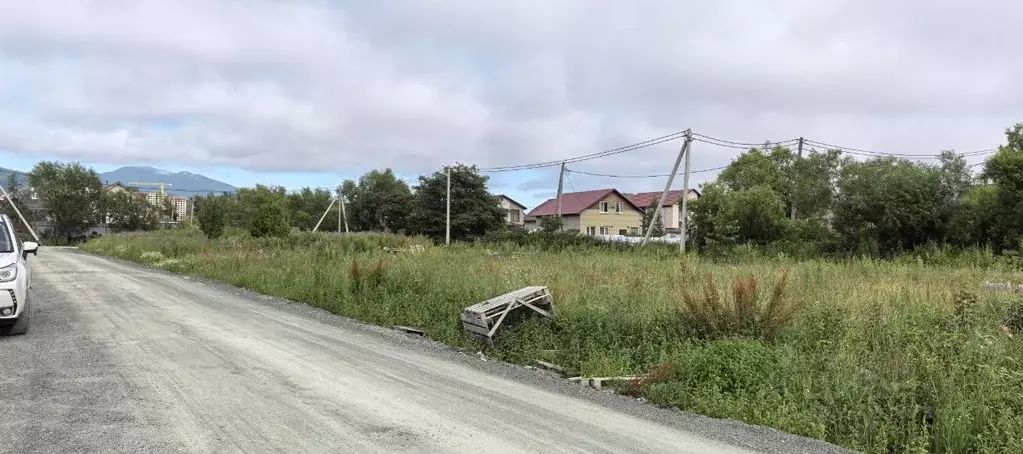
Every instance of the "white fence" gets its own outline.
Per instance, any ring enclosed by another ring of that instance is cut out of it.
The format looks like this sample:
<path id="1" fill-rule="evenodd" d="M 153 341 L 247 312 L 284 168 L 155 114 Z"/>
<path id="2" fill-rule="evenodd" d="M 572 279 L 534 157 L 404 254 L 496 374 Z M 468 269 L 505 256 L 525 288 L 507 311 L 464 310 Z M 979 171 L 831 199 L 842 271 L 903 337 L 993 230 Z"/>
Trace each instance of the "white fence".
<path id="1" fill-rule="evenodd" d="M 638 236 L 610 235 L 593 235 L 593 238 L 603 241 L 610 242 L 617 242 L 635 244 L 637 245 L 642 243 L 644 237 Z M 652 237 L 648 240 L 651 242 L 659 242 L 677 244 L 681 241 L 681 237 L 677 235 L 667 235 L 662 237 Z"/>

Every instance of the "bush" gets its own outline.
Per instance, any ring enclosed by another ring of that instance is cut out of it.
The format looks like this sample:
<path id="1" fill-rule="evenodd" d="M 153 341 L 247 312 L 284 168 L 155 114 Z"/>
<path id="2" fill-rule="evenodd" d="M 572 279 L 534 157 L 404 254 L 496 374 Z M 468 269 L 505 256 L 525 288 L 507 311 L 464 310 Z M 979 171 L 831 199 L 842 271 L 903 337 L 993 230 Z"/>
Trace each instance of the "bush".
<path id="1" fill-rule="evenodd" d="M 287 211 L 284 206 L 278 203 L 267 203 L 257 209 L 255 216 L 249 228 L 250 235 L 255 238 L 270 237 L 287 237 L 291 230 Z"/>
<path id="2" fill-rule="evenodd" d="M 224 235 L 228 213 L 226 212 L 227 208 L 224 197 L 211 196 L 198 199 L 196 208 L 198 212 L 196 216 L 200 229 L 208 239 L 217 239 Z"/>
<path id="3" fill-rule="evenodd" d="M 548 233 L 558 232 L 562 230 L 564 225 L 562 218 L 557 216 L 542 216 L 539 220 L 539 228 L 544 232 L 550 232 Z"/>
<path id="4" fill-rule="evenodd" d="M 782 329 L 791 323 L 799 305 L 785 301 L 785 292 L 787 284 L 787 273 L 783 273 L 766 304 L 758 302 L 757 285 L 755 278 L 744 279 L 740 278 L 734 280 L 732 287 L 732 303 L 727 302 L 721 297 L 716 283 L 712 277 L 707 278 L 702 295 L 698 296 L 688 289 L 683 289 L 682 304 L 678 308 L 685 324 L 700 337 L 706 339 L 718 339 L 735 336 L 774 339 Z"/>

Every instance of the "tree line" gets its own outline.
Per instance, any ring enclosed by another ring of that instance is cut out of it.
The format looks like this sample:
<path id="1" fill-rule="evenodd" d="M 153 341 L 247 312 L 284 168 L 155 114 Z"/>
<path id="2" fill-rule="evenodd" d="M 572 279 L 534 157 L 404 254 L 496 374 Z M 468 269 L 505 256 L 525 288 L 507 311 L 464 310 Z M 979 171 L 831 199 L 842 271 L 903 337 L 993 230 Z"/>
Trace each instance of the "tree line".
<path id="1" fill-rule="evenodd" d="M 357 180 L 344 180 L 339 193 L 323 189 L 305 188 L 290 193 L 284 188 L 259 185 L 253 188 L 244 188 L 231 195 L 212 195 L 195 198 L 196 220 L 207 237 L 216 238 L 222 235 L 227 227 L 245 228 L 253 237 L 278 237 L 287 235 L 291 230 L 312 230 L 321 219 L 320 230 L 339 231 L 338 217 L 335 211 L 323 217 L 333 198 L 340 195 L 345 203 L 345 213 L 349 229 L 356 231 L 379 231 L 410 235 L 423 235 L 439 240 L 445 238 L 447 205 L 447 168 L 420 177 L 414 187 L 399 178 L 390 169 L 369 171 Z M 463 241 L 481 237 L 487 233 L 504 228 L 505 213 L 499 204 L 499 199 L 487 191 L 488 177 L 480 174 L 474 166 L 456 165 L 450 167 L 451 183 L 451 239 Z"/>
<path id="2" fill-rule="evenodd" d="M 254 237 L 284 236 L 293 230 L 312 230 L 336 197 L 344 197 L 349 228 L 355 231 L 382 231 L 443 239 L 445 235 L 447 176 L 448 167 L 431 174 L 420 176 L 416 185 L 411 186 L 396 176 L 391 169 L 369 171 L 356 181 L 343 181 L 340 192 L 308 187 L 290 192 L 283 187 L 258 185 L 252 188 L 241 188 L 235 193 L 193 197 L 195 220 L 208 237 L 220 237 L 228 226 L 245 229 Z M 135 231 L 156 229 L 162 220 L 178 221 L 171 199 L 165 197 L 153 205 L 135 188 L 127 187 L 117 191 L 106 190 L 97 172 L 78 163 L 41 161 L 28 174 L 29 185 L 37 197 L 39 210 L 21 209 L 31 224 L 46 220 L 50 226 L 46 236 L 68 240 L 81 239 L 97 224 L 105 223 L 114 231 Z M 451 236 L 455 241 L 481 237 L 487 232 L 503 228 L 505 215 L 498 198 L 487 191 L 487 176 L 480 175 L 476 167 L 458 164 L 450 167 L 452 200 L 451 209 Z M 5 185 L 15 204 L 26 208 L 30 205 L 29 188 L 24 187 L 12 173 Z M 338 230 L 338 216 L 333 212 L 324 218 L 320 230 L 333 231 Z M 16 215 L 10 204 L 3 203 L 3 211 L 16 220 Z"/>
<path id="3" fill-rule="evenodd" d="M 176 221 L 177 213 L 170 198 L 159 198 L 157 204 L 150 203 L 145 196 L 135 188 L 126 187 L 120 191 L 106 191 L 97 171 L 75 162 L 40 161 L 28 174 L 28 186 L 23 186 L 14 173 L 9 174 L 5 188 L 28 222 L 35 224 L 45 220 L 50 227 L 44 236 L 66 240 L 80 239 L 96 225 L 105 223 L 114 231 L 152 230 L 156 228 L 160 221 Z M 17 213 L 10 203 L 3 203 L 2 212 L 17 221 Z M 21 230 L 24 226 L 19 222 L 14 222 Z M 33 201 L 32 192 L 37 197 Z"/>
<path id="4" fill-rule="evenodd" d="M 723 252 L 734 246 L 748 244 L 806 255 L 837 253 L 888 256 L 930 245 L 945 245 L 964 248 L 989 247 L 997 251 L 1019 251 L 1023 245 L 1023 123 L 1006 130 L 1006 140 L 975 174 L 962 156 L 950 151 L 943 151 L 935 163 L 917 162 L 897 157 L 881 156 L 866 160 L 854 160 L 838 150 L 812 150 L 801 158 L 789 148 L 752 149 L 742 154 L 712 182 L 704 185 L 701 198 L 693 204 L 690 233 L 694 246 L 705 252 Z"/>

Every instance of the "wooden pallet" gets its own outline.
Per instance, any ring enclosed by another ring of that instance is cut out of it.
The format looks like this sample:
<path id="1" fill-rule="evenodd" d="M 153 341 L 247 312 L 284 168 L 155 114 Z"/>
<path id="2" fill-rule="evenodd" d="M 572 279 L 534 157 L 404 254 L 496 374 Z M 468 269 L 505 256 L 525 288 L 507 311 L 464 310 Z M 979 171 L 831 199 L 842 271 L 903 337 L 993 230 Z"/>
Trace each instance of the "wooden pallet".
<path id="1" fill-rule="evenodd" d="M 513 311 L 530 309 L 547 317 L 552 317 L 554 313 L 554 303 L 553 298 L 546 286 L 531 286 L 504 294 L 466 308 L 461 315 L 463 327 L 466 331 L 484 337 L 490 346 L 494 346 L 493 337 L 509 313 Z"/>

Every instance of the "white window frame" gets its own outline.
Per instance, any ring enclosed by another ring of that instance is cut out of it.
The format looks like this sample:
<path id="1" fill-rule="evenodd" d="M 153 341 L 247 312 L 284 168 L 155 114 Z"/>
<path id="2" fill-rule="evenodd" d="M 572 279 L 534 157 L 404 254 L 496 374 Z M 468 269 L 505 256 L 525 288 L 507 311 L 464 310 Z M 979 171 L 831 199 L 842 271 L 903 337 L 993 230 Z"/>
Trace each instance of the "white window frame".
<path id="1" fill-rule="evenodd" d="M 586 234 L 590 236 L 594 236 L 596 234 L 597 230 L 598 229 L 594 226 L 588 226 L 586 229 Z"/>
<path id="2" fill-rule="evenodd" d="M 610 235 L 611 227 L 612 226 L 601 226 L 600 229 L 600 234 L 603 235 Z"/>
<path id="3" fill-rule="evenodd" d="M 607 201 L 602 201 L 598 202 L 598 209 L 600 213 L 608 213 L 609 211 L 609 202 Z"/>
<path id="4" fill-rule="evenodd" d="M 620 201 L 616 202 L 616 213 L 619 214 L 624 214 L 624 202 Z"/>

